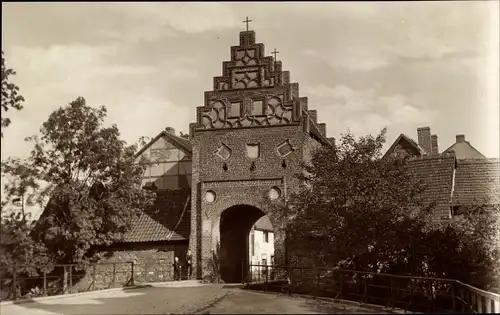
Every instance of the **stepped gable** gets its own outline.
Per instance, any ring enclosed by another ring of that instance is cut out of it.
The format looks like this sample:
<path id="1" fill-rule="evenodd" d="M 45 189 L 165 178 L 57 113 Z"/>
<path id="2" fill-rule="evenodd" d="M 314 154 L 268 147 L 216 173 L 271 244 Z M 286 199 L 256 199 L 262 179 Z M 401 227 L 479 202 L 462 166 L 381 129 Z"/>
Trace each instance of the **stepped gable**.
<path id="1" fill-rule="evenodd" d="M 152 207 L 141 212 L 138 217 L 133 218 L 131 228 L 124 236 L 124 243 L 167 241 L 180 241 L 189 239 L 190 231 L 190 224 L 191 210 L 190 198 L 191 192 L 190 188 L 182 188 L 184 189 L 166 190 L 157 192 L 157 199 Z"/>
<path id="2" fill-rule="evenodd" d="M 469 159 L 457 160 L 456 179 L 453 204 L 456 206 L 469 206 L 490 205 L 499 203 L 500 187 L 500 159 L 480 159 Z"/>
<path id="3" fill-rule="evenodd" d="M 290 71 L 283 71 L 281 61 L 277 61 L 271 56 L 265 56 L 265 48 L 263 43 L 255 43 L 255 31 L 242 31 L 240 35 L 240 45 L 231 47 L 231 60 L 222 62 L 222 76 L 214 77 L 213 90 L 205 92 L 204 105 L 197 108 L 197 122 L 190 125 L 191 136 L 195 130 L 212 129 L 223 129 L 280 125 L 298 125 L 306 119 L 308 128 L 311 121 L 313 126 L 306 131 L 328 144 L 326 137 L 326 124 L 317 124 L 317 111 L 308 111 L 307 97 L 299 97 L 299 83 L 290 83 Z"/>
<path id="4" fill-rule="evenodd" d="M 436 202 L 435 213 L 436 219 L 440 219 L 444 217 L 449 218 L 454 186 L 454 171 L 456 164 L 456 160 L 454 156 L 424 156 L 411 158 L 408 162 L 409 171 L 412 172 L 416 179 L 422 181 L 425 186 L 424 195 L 426 200 L 430 202 Z"/>

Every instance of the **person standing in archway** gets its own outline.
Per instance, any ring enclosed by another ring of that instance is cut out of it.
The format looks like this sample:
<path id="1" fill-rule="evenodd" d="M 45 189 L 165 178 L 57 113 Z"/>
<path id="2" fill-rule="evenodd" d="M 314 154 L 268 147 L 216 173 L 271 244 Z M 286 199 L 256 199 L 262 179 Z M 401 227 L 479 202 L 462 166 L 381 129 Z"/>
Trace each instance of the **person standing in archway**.
<path id="1" fill-rule="evenodd" d="M 174 269 L 174 281 L 180 281 L 181 277 L 181 267 L 182 267 L 178 257 L 176 256 L 174 259 L 173 267 Z"/>
<path id="2" fill-rule="evenodd" d="M 188 279 L 191 279 L 192 275 L 192 255 L 190 250 L 188 248 L 188 250 L 185 257 L 187 269 L 187 275 Z"/>

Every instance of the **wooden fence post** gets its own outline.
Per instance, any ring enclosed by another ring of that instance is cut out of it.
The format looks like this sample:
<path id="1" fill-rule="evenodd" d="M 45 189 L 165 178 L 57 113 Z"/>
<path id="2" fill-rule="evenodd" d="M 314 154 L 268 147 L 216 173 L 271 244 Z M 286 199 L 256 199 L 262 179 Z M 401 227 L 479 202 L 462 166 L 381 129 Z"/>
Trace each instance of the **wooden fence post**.
<path id="1" fill-rule="evenodd" d="M 45 271 L 43 271 L 43 290 L 44 296 L 47 296 L 48 292 L 47 291 L 47 272 Z"/>
<path id="2" fill-rule="evenodd" d="M 63 269 L 62 287 L 62 293 L 63 295 L 67 293 L 68 276 L 67 267 L 66 265 L 62 265 Z"/>
<path id="3" fill-rule="evenodd" d="M 135 264 L 133 260 L 131 263 L 131 286 L 134 286 L 134 279 L 135 275 L 134 268 L 134 264 Z"/>
<path id="4" fill-rule="evenodd" d="M 315 296 L 318 296 L 319 294 L 320 277 L 320 273 L 321 269 L 319 268 L 318 267 L 317 272 L 316 283 Z"/>
<path id="5" fill-rule="evenodd" d="M 14 263 L 13 272 L 13 281 L 11 290 L 13 290 L 13 300 L 16 300 L 17 298 L 17 263 Z"/>
<path id="6" fill-rule="evenodd" d="M 92 270 L 92 291 L 95 291 L 96 285 L 96 265 L 94 262 L 92 265 L 93 272 Z"/>
<path id="7" fill-rule="evenodd" d="M 455 312 L 456 308 L 456 298 L 455 289 L 455 285 L 456 284 L 452 283 L 452 311 Z"/>
<path id="8" fill-rule="evenodd" d="M 73 265 L 69 265 L 69 293 L 71 293 L 73 288 Z"/>
<path id="9" fill-rule="evenodd" d="M 340 272 L 340 289 L 339 296 L 341 300 L 343 296 L 342 292 L 343 294 L 343 274 L 341 270 Z"/>
<path id="10" fill-rule="evenodd" d="M 368 294 L 367 290 L 368 284 L 367 285 L 368 279 L 368 278 L 366 274 L 365 273 L 364 282 L 364 295 L 363 300 L 366 304 L 367 300 L 367 294 Z"/>
<path id="11" fill-rule="evenodd" d="M 331 293 L 335 294 L 336 286 L 335 281 L 336 283 L 335 278 L 335 270 L 333 269 L 331 269 L 332 273 L 332 284 L 333 292 Z M 336 300 L 336 296 L 337 295 L 333 296 Z"/>
<path id="12" fill-rule="evenodd" d="M 394 277 L 390 276 L 390 295 L 386 306 L 392 306 L 392 302 L 394 298 L 394 291 L 393 282 L 393 278 Z"/>
<path id="13" fill-rule="evenodd" d="M 116 286 L 115 285 L 116 279 L 116 263 L 114 263 L 112 264 L 113 268 L 112 281 L 112 287 Z"/>

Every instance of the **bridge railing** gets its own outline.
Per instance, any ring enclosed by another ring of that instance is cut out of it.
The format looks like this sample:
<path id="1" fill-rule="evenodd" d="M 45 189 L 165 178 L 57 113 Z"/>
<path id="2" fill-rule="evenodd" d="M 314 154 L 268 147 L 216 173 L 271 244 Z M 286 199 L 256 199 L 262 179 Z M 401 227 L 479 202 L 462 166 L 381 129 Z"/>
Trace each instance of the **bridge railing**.
<path id="1" fill-rule="evenodd" d="M 134 285 L 134 262 L 107 262 L 93 263 L 84 265 L 80 264 L 59 264 L 50 266 L 50 270 L 45 270 L 41 267 L 37 275 L 30 275 L 14 270 L 13 276 L 6 278 L 0 278 L 0 301 L 11 300 L 16 300 L 22 298 L 28 298 L 58 295 L 90 291 Z M 19 270 L 21 266 L 15 266 Z"/>
<path id="2" fill-rule="evenodd" d="M 474 313 L 500 313 L 500 295 L 479 289 L 455 280 L 447 279 L 416 277 L 328 268 L 309 268 L 293 266 L 267 265 L 249 265 L 247 281 L 249 288 L 270 291 L 276 291 L 291 294 L 300 294 L 349 300 L 380 305 L 417 312 Z"/>

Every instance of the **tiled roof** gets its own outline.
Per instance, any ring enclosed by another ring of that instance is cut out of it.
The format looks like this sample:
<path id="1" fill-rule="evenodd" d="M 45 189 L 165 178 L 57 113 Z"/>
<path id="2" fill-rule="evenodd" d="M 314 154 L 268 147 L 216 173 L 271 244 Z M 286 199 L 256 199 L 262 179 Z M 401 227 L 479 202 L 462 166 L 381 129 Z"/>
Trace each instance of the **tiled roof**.
<path id="1" fill-rule="evenodd" d="M 164 136 L 171 139 L 172 141 L 176 143 L 186 151 L 189 153 L 193 152 L 192 151 L 192 145 L 190 141 L 189 140 L 164 131 L 163 134 L 164 132 L 163 136 Z"/>
<path id="2" fill-rule="evenodd" d="M 415 178 L 422 181 L 425 186 L 424 197 L 430 202 L 436 202 L 435 212 L 436 218 L 449 217 L 453 184 L 454 169 L 456 161 L 454 156 L 425 156 L 412 158 L 408 163 L 409 170 L 414 174 Z"/>
<path id="3" fill-rule="evenodd" d="M 191 207 L 190 202 L 191 188 L 183 188 L 174 190 L 158 191 L 155 204 L 149 209 L 142 211 L 138 217 L 133 218 L 131 229 L 124 235 L 124 242 L 143 242 L 166 241 L 189 240 L 190 230 L 190 223 Z"/>
<path id="4" fill-rule="evenodd" d="M 266 215 L 262 217 L 255 223 L 255 225 L 254 226 L 256 230 L 267 231 L 273 231 L 273 227 L 271 222 L 268 216 Z"/>
<path id="5" fill-rule="evenodd" d="M 457 160 L 455 188 L 453 204 L 464 206 L 488 204 L 497 204 L 500 193 L 500 159 L 467 159 L 465 160 Z"/>

